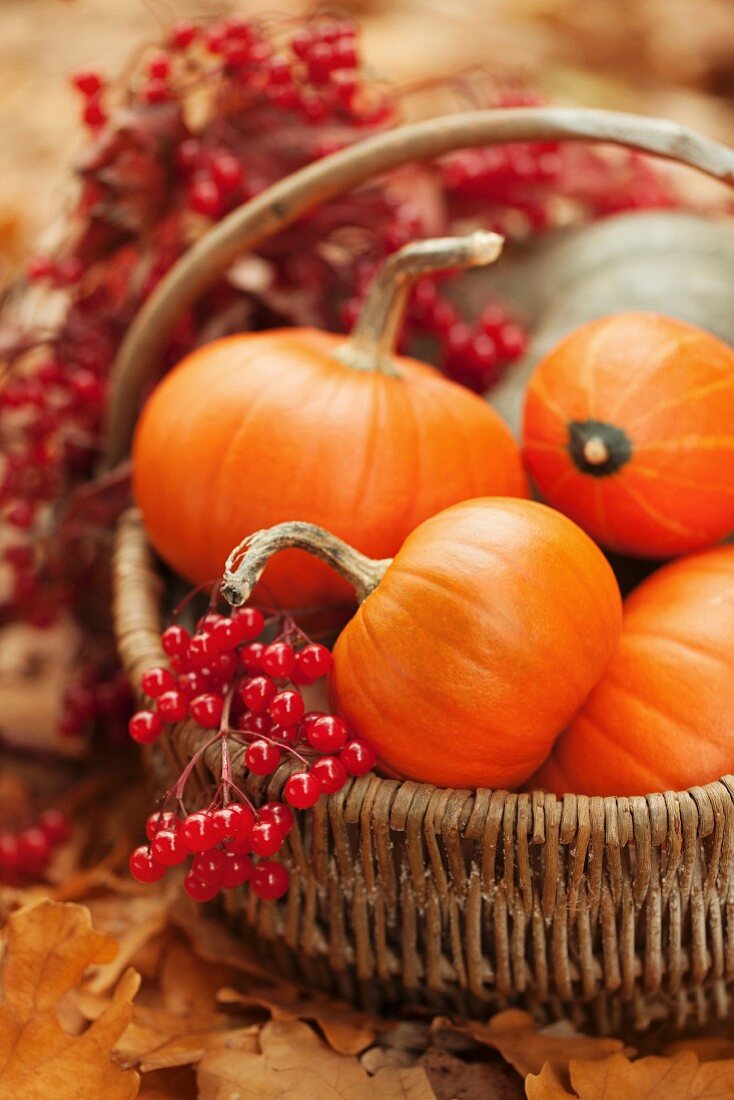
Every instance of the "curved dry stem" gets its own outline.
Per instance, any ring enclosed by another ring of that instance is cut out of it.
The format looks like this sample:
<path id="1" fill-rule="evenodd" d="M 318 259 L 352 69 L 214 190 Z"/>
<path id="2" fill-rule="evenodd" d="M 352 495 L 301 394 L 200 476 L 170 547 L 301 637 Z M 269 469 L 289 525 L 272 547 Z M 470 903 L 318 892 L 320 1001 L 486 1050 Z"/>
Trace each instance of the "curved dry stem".
<path id="1" fill-rule="evenodd" d="M 673 122 L 609 111 L 559 108 L 514 108 L 460 113 L 397 128 L 369 138 L 311 164 L 280 181 L 228 215 L 200 239 L 174 265 L 138 313 L 121 345 L 111 376 L 106 439 L 102 457 L 103 468 L 111 468 L 127 455 L 146 379 L 161 356 L 174 323 L 226 269 L 235 258 L 296 221 L 303 214 L 375 176 L 408 163 L 432 159 L 459 148 L 522 141 L 549 140 L 611 142 L 685 163 L 727 183 L 734 182 L 734 151 Z"/>
<path id="2" fill-rule="evenodd" d="M 393 357 L 409 292 L 414 282 L 424 275 L 439 271 L 466 269 L 491 263 L 499 257 L 505 239 L 493 232 L 478 230 L 462 237 L 437 238 L 412 242 L 391 255 L 382 265 L 370 287 L 360 315 L 349 338 L 336 354 L 339 359 L 353 369 L 367 371 L 375 370 L 394 376 L 400 376 Z"/>
<path id="3" fill-rule="evenodd" d="M 392 559 L 374 560 L 360 553 L 343 541 L 322 528 L 310 523 L 294 521 L 284 523 L 254 533 L 237 546 L 227 559 L 221 590 L 223 597 L 234 607 L 241 606 L 248 600 L 272 556 L 280 550 L 294 548 L 307 551 L 327 563 L 353 586 L 360 603 L 376 588 Z"/>

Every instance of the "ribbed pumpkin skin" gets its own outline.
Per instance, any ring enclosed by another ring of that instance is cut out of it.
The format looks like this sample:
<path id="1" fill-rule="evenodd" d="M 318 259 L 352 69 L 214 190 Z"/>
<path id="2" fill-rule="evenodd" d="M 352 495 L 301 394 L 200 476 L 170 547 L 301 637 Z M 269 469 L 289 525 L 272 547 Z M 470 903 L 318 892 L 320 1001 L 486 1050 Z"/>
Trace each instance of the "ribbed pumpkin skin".
<path id="1" fill-rule="evenodd" d="M 539 364 L 529 384 L 524 412 L 523 443 L 527 467 L 543 499 L 575 520 L 601 544 L 620 553 L 650 558 L 666 558 L 711 546 L 734 529 L 734 351 L 709 333 L 674 319 L 646 313 L 622 313 L 590 323 L 568 336 Z M 631 445 L 631 457 L 616 472 L 603 476 L 580 470 L 569 453 L 570 425 L 598 422 L 623 430 Z"/>
<path id="2" fill-rule="evenodd" d="M 734 771 L 734 546 L 724 546 L 666 566 L 649 578 L 625 600 L 623 627 L 616 653 L 577 717 L 558 741 L 549 760 L 527 785 L 561 794 L 568 792 L 591 795 L 640 795 L 656 791 L 679 790 L 711 781 Z"/>
<path id="3" fill-rule="evenodd" d="M 134 488 L 153 546 L 175 570 L 196 584 L 220 576 L 228 553 L 250 532 L 287 520 L 304 520 L 319 524 L 374 558 L 392 556 L 418 523 L 456 501 L 487 494 L 527 496 L 527 485 L 518 448 L 508 428 L 484 401 L 415 360 L 396 358 L 402 378 L 351 369 L 332 357 L 345 338 L 303 328 L 237 336 L 217 341 L 193 353 L 164 378 L 143 409 L 134 443 Z M 352 601 L 354 593 L 333 571 L 298 549 L 279 554 L 268 567 L 256 598 L 293 608 Z"/>
<path id="4" fill-rule="evenodd" d="M 384 769 L 400 776 L 444 786 L 515 787 L 531 774 L 600 676 L 613 651 L 621 622 L 621 600 L 613 572 L 597 547 L 574 523 L 540 503 L 507 499 L 485 499 L 461 503 L 426 521 L 408 538 L 375 591 L 363 603 L 336 643 L 331 681 L 332 701 L 353 728 L 375 746 Z"/>

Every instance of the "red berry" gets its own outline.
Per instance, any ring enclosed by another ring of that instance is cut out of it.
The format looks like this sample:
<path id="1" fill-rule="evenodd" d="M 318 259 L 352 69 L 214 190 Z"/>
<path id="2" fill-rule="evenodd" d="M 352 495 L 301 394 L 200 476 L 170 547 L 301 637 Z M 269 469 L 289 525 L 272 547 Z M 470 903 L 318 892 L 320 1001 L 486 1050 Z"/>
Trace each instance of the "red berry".
<path id="1" fill-rule="evenodd" d="M 251 861 L 246 854 L 236 853 L 228 853 L 226 857 L 226 862 L 221 881 L 221 887 L 228 889 L 234 888 L 243 884 L 249 879 L 253 868 Z"/>
<path id="2" fill-rule="evenodd" d="M 60 843 L 68 837 L 70 830 L 69 820 L 66 815 L 60 810 L 53 808 L 48 808 L 39 815 L 37 822 L 37 826 L 46 836 L 50 844 L 54 845 Z"/>
<path id="3" fill-rule="evenodd" d="M 193 667 L 201 667 L 208 663 L 217 651 L 217 646 L 212 634 L 207 631 L 202 631 L 194 634 L 189 643 L 187 653 L 188 659 Z"/>
<path id="4" fill-rule="evenodd" d="M 354 776 L 361 776 L 366 774 L 375 767 L 377 759 L 375 751 L 369 743 L 356 739 L 347 743 L 340 753 L 340 759 L 349 773 Z"/>
<path id="5" fill-rule="evenodd" d="M 177 166 L 185 176 L 190 174 L 197 167 L 200 162 L 201 154 L 201 147 L 199 142 L 193 138 L 188 138 L 180 143 L 176 151 L 175 158 Z"/>
<path id="6" fill-rule="evenodd" d="M 304 703 L 300 693 L 290 690 L 280 692 L 272 698 L 268 710 L 273 721 L 284 727 L 290 727 L 296 725 L 304 714 Z"/>
<path id="7" fill-rule="evenodd" d="M 518 325 L 510 324 L 506 324 L 501 330 L 499 334 L 499 340 L 500 348 L 504 356 L 508 359 L 513 359 L 517 358 L 523 354 L 527 347 L 528 339 L 526 334 Z"/>
<path id="8" fill-rule="evenodd" d="M 130 737 L 139 744 L 150 744 L 156 741 L 162 732 L 163 722 L 159 714 L 146 710 L 142 710 L 133 715 L 130 720 L 128 726 Z"/>
<path id="9" fill-rule="evenodd" d="M 293 669 L 295 662 L 295 656 L 292 646 L 284 642 L 274 642 L 267 646 L 262 654 L 261 665 L 264 672 L 276 678 L 285 678 L 289 676 Z"/>
<path id="10" fill-rule="evenodd" d="M 160 695 L 157 701 L 157 714 L 166 722 L 178 722 L 183 720 L 188 715 L 188 699 L 187 694 L 179 690 L 169 690 Z"/>
<path id="11" fill-rule="evenodd" d="M 179 20 L 173 24 L 169 32 L 169 42 L 173 49 L 184 49 L 190 45 L 197 36 L 197 28 L 193 23 L 187 20 Z"/>
<path id="12" fill-rule="evenodd" d="M 264 740 L 256 740 L 249 745 L 245 753 L 245 766 L 256 775 L 268 775 L 274 772 L 280 762 L 281 752 L 277 747 Z"/>
<path id="13" fill-rule="evenodd" d="M 161 640 L 163 651 L 170 656 L 176 655 L 181 657 L 187 653 L 190 641 L 190 637 L 188 633 L 183 627 L 176 625 L 172 625 L 163 632 Z"/>
<path id="14" fill-rule="evenodd" d="M 332 654 L 325 646 L 311 642 L 299 652 L 297 658 L 297 666 L 299 670 L 313 681 L 325 676 L 330 672 L 332 665 Z"/>
<path id="15" fill-rule="evenodd" d="M 264 618 L 262 614 L 257 608 L 245 607 L 235 611 L 233 615 L 233 621 L 236 626 L 239 642 L 243 642 L 254 641 L 262 632 L 264 628 Z"/>
<path id="16" fill-rule="evenodd" d="M 291 39 L 290 46 L 294 54 L 303 60 L 314 44 L 314 37 L 311 31 L 304 29 L 295 33 Z"/>
<path id="17" fill-rule="evenodd" d="M 215 811 L 213 816 L 218 837 L 225 842 L 232 840 L 242 841 L 249 840 L 255 820 L 252 810 L 246 805 L 242 803 L 231 803 Z"/>
<path id="18" fill-rule="evenodd" d="M 274 681 L 266 676 L 259 676 L 244 682 L 240 690 L 241 697 L 246 707 L 255 714 L 264 712 L 277 693 L 277 687 Z"/>
<path id="19" fill-rule="evenodd" d="M 254 867 L 250 876 L 250 881 L 253 892 L 263 900 L 276 900 L 286 893 L 289 883 L 289 875 L 287 869 L 281 864 L 271 861 L 264 861 Z"/>
<path id="20" fill-rule="evenodd" d="M 252 851 L 258 856 L 265 857 L 274 855 L 281 847 L 284 839 L 284 835 L 279 825 L 272 821 L 258 821 L 253 828 L 251 842 Z"/>
<path id="21" fill-rule="evenodd" d="M 72 83 L 84 96 L 93 96 L 101 90 L 104 84 L 103 80 L 97 72 L 89 70 L 82 70 L 73 74 L 71 78 Z"/>
<path id="22" fill-rule="evenodd" d="M 185 892 L 196 902 L 204 903 L 210 901 L 215 897 L 219 890 L 219 883 L 209 884 L 203 882 L 195 876 L 191 869 L 185 875 L 183 883 Z"/>
<path id="23" fill-rule="evenodd" d="M 171 58 L 164 51 L 159 51 L 150 59 L 147 66 L 149 75 L 153 78 L 158 79 L 164 79 L 170 74 L 171 68 Z"/>
<path id="24" fill-rule="evenodd" d="M 190 671 L 183 674 L 177 679 L 177 688 L 181 692 L 189 699 L 202 694 L 210 687 L 210 682 L 208 677 L 200 671 Z"/>
<path id="25" fill-rule="evenodd" d="M 27 530 L 32 526 L 35 516 L 35 510 L 32 504 L 28 501 L 23 500 L 17 503 L 7 512 L 5 518 L 6 522 L 21 530 Z"/>
<path id="26" fill-rule="evenodd" d="M 181 823 L 179 819 L 175 813 L 168 811 L 159 811 L 152 814 L 147 818 L 145 830 L 149 840 L 152 840 L 158 832 L 163 830 L 172 831 L 178 831 Z"/>
<path id="27" fill-rule="evenodd" d="M 233 650 L 238 643 L 236 635 L 235 624 L 234 619 L 222 617 L 217 617 L 214 621 L 209 624 L 209 629 L 212 639 L 212 643 L 215 649 L 220 652 Z"/>
<path id="28" fill-rule="evenodd" d="M 152 78 L 147 83 L 142 90 L 141 96 L 144 101 L 150 103 L 160 103 L 168 101 L 171 97 L 171 91 L 166 81 L 162 79 Z"/>
<path id="29" fill-rule="evenodd" d="M 206 217 L 215 218 L 220 214 L 222 208 L 221 193 L 213 179 L 207 176 L 203 176 L 193 182 L 189 192 L 189 204 L 192 210 Z"/>
<path id="30" fill-rule="evenodd" d="M 254 734 L 261 736 L 269 735 L 272 725 L 272 721 L 267 713 L 255 715 L 248 712 L 236 720 L 236 727 L 241 731 Z"/>
<path id="31" fill-rule="evenodd" d="M 270 739 L 282 745 L 293 747 L 297 743 L 299 732 L 299 726 L 292 726 L 284 727 L 273 723 L 270 729 L 268 735 Z"/>
<path id="32" fill-rule="evenodd" d="M 189 851 L 194 852 L 204 851 L 213 847 L 219 839 L 217 826 L 211 813 L 203 811 L 197 811 L 187 816 L 181 826 L 181 832 Z"/>
<path id="33" fill-rule="evenodd" d="M 238 664 L 236 655 L 232 652 L 223 651 L 215 655 L 209 663 L 209 670 L 214 677 L 228 684 L 234 676 L 237 669 Z"/>
<path id="34" fill-rule="evenodd" d="M 309 772 L 298 772 L 290 776 L 286 782 L 284 789 L 284 797 L 289 804 L 299 809 L 307 809 L 313 806 L 319 799 L 321 792 L 321 788 L 318 778 Z"/>
<path id="35" fill-rule="evenodd" d="M 244 646 L 240 653 L 240 660 L 245 669 L 250 672 L 254 673 L 262 671 L 262 658 L 266 648 L 264 644 L 259 642 L 253 642 Z"/>
<path id="36" fill-rule="evenodd" d="M 165 692 L 169 691 L 175 687 L 175 679 L 172 673 L 168 669 L 162 668 L 153 668 L 144 673 L 141 679 L 141 686 L 146 695 L 153 698 L 157 698 Z"/>
<path id="37" fill-rule="evenodd" d="M 2 833 L 0 836 L 0 875 L 3 872 L 14 872 L 18 870 L 19 862 L 18 842 L 16 837 L 9 833 Z"/>
<path id="38" fill-rule="evenodd" d="M 289 806 L 281 802 L 270 802 L 265 804 L 258 810 L 258 819 L 261 823 L 266 821 L 275 823 L 279 826 L 284 838 L 292 828 L 295 823 L 295 818 L 293 813 Z"/>
<path id="39" fill-rule="evenodd" d="M 227 858 L 221 848 L 215 847 L 201 852 L 192 857 L 191 870 L 197 879 L 209 885 L 220 885 L 226 865 Z"/>
<path id="40" fill-rule="evenodd" d="M 51 850 L 51 845 L 48 838 L 40 828 L 30 827 L 19 834 L 17 838 L 19 858 L 21 870 L 25 869 L 30 870 L 40 869 L 47 863 Z"/>
<path id="41" fill-rule="evenodd" d="M 337 41 L 334 46 L 332 53 L 332 69 L 354 69 L 358 63 L 358 57 L 356 47 L 353 39 L 344 37 Z"/>
<path id="42" fill-rule="evenodd" d="M 221 723 L 223 708 L 223 696 L 208 692 L 194 698 L 189 704 L 189 713 L 193 720 L 204 729 L 218 729 Z"/>
<path id="43" fill-rule="evenodd" d="M 310 745 L 319 752 L 329 753 L 336 752 L 344 746 L 347 740 L 349 731 L 345 722 L 336 716 L 325 715 L 308 724 L 306 736 Z"/>
<path id="44" fill-rule="evenodd" d="M 107 120 L 107 116 L 102 106 L 99 95 L 89 97 L 82 114 L 83 121 L 92 128 L 96 128 L 102 126 Z"/>
<path id="45" fill-rule="evenodd" d="M 167 867 L 177 866 L 189 856 L 189 850 L 187 844 L 179 829 L 171 830 L 162 829 L 157 832 L 151 842 L 151 850 L 154 858 L 160 863 Z"/>
<path id="46" fill-rule="evenodd" d="M 157 881 L 164 875 L 166 868 L 154 858 L 150 849 L 145 846 L 140 846 L 133 851 L 129 859 L 129 869 L 133 877 L 141 883 L 153 883 Z"/>
<path id="47" fill-rule="evenodd" d="M 230 192 L 238 190 L 244 182 L 244 171 L 238 159 L 230 153 L 220 153 L 212 158 L 210 168 L 215 184 L 224 192 Z"/>
<path id="48" fill-rule="evenodd" d="M 343 787 L 347 779 L 347 770 L 344 764 L 339 758 L 332 756 L 325 756 L 314 762 L 310 772 L 317 777 L 322 791 L 328 794 L 337 792 Z"/>

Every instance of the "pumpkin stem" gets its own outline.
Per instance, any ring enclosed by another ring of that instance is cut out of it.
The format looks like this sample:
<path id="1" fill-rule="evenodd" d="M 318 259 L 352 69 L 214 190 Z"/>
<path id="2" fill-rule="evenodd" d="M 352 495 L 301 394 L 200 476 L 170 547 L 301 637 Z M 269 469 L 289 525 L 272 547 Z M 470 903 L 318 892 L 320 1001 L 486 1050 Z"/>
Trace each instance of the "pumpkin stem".
<path id="1" fill-rule="evenodd" d="M 461 237 L 439 238 L 412 242 L 391 255 L 381 267 L 370 287 L 361 313 L 347 342 L 337 353 L 338 358 L 354 370 L 377 371 L 394 376 L 399 376 L 393 357 L 410 289 L 418 278 L 437 271 L 468 268 L 489 264 L 499 257 L 504 242 L 501 236 L 493 232 L 479 230 Z"/>
<path id="2" fill-rule="evenodd" d="M 295 521 L 282 523 L 256 532 L 245 539 L 232 551 L 227 560 L 221 590 L 223 597 L 234 607 L 243 605 L 249 598 L 271 557 L 280 550 L 292 548 L 304 550 L 325 561 L 353 586 L 360 604 L 376 587 L 393 559 L 374 560 L 362 554 L 334 535 L 322 528 L 306 522 Z"/>
<path id="3" fill-rule="evenodd" d="M 593 466 L 603 465 L 608 462 L 610 457 L 608 448 L 604 440 L 598 436 L 593 436 L 584 443 L 583 450 L 583 455 L 587 463 Z"/>

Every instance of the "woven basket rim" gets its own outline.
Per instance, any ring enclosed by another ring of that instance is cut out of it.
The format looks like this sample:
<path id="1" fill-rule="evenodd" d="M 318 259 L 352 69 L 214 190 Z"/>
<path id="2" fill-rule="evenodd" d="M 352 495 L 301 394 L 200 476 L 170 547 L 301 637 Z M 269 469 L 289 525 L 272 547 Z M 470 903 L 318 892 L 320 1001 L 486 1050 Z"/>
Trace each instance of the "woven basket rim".
<path id="1" fill-rule="evenodd" d="M 168 661 L 159 641 L 162 627 L 161 598 L 163 584 L 154 550 L 150 545 L 139 508 L 131 508 L 124 513 L 118 522 L 113 568 L 114 599 L 113 604 L 115 634 L 123 666 L 130 676 L 136 699 L 145 700 L 140 684 L 142 673 L 154 665 L 167 665 Z M 374 773 L 365 778 L 387 790 L 404 792 L 406 797 L 420 790 L 445 792 L 447 798 L 475 796 L 475 804 L 489 804 L 495 798 L 514 798 L 550 809 L 554 806 L 560 807 L 560 821 L 588 814 L 593 818 L 612 804 L 624 813 L 631 813 L 646 808 L 654 819 L 661 816 L 667 823 L 671 801 L 678 804 L 692 799 L 705 819 L 711 817 L 711 825 L 699 835 L 709 835 L 722 796 L 734 801 L 734 774 L 726 774 L 713 781 L 676 791 L 653 791 L 640 795 L 623 795 L 593 796 L 568 792 L 560 796 L 544 791 L 511 791 L 500 788 L 451 788 L 408 779 L 392 779 Z M 186 739 L 186 734 L 199 728 L 188 720 L 171 726 L 169 737 Z M 292 769 L 289 764 L 283 764 L 274 775 L 276 788 Z M 466 824 L 467 835 L 472 832 L 470 819 Z"/>

